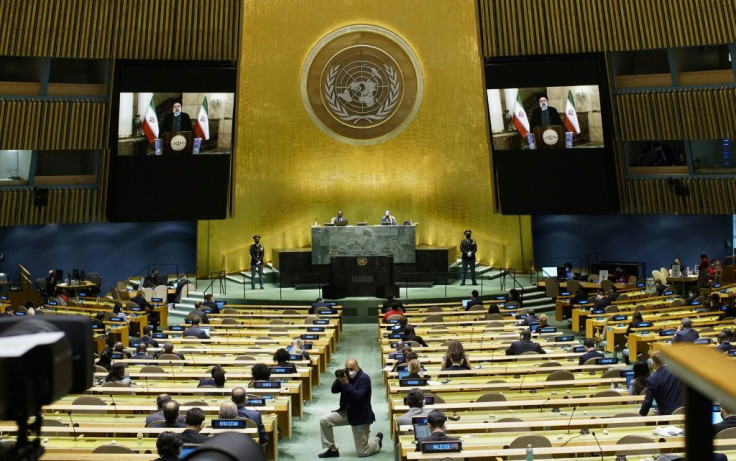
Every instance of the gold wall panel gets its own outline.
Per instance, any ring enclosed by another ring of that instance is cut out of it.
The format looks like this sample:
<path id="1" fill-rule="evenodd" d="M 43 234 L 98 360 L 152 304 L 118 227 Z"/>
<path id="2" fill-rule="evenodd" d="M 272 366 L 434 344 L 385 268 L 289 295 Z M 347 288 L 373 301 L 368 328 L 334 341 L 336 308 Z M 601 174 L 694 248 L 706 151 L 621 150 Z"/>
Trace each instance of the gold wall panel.
<path id="1" fill-rule="evenodd" d="M 692 214 L 697 215 L 736 214 L 736 183 L 730 179 L 722 178 L 683 178 L 676 180 L 679 188 L 687 193 L 683 195 L 677 195 L 673 184 L 666 180 L 656 179 L 628 180 L 623 193 L 621 213 L 632 214 Z"/>
<path id="2" fill-rule="evenodd" d="M 736 40 L 736 2 L 731 0 L 483 0 L 478 0 L 478 9 L 480 14 L 482 55 L 487 57 L 646 49 L 728 43 Z"/>
<path id="3" fill-rule="evenodd" d="M 615 95 L 613 104 L 615 115 L 615 122 L 619 138 L 623 140 L 692 139 L 722 139 L 736 136 L 736 113 L 733 109 L 736 105 L 736 88 L 726 88 L 692 89 L 679 89 L 635 92 Z"/>
<path id="4" fill-rule="evenodd" d="M 32 99 L 0 99 L 0 149 L 34 149 L 43 150 L 66 149 L 102 149 L 104 134 L 108 129 L 108 103 L 97 100 L 66 100 Z"/>
<path id="5" fill-rule="evenodd" d="M 236 60 L 241 0 L 131 0 L 5 0 L 0 3 L 0 55 L 40 56 L 86 58 L 174 59 L 191 60 Z"/>
<path id="6" fill-rule="evenodd" d="M 292 0 L 246 0 L 243 9 L 243 32 L 239 73 L 236 163 L 234 174 L 234 218 L 199 223 L 198 266 L 202 274 L 220 270 L 235 271 L 249 266 L 248 250 L 253 234 L 260 233 L 269 259 L 273 248 L 309 247 L 311 223 L 327 221 L 340 208 L 352 223 L 363 221 L 376 225 L 385 210 L 390 208 L 400 222 L 408 218 L 418 223 L 418 243 L 433 245 L 459 245 L 463 230 L 470 227 L 479 241 L 479 257 L 483 262 L 522 269 L 532 260 L 530 218 L 494 214 L 486 102 L 477 31 L 477 5 L 475 0 L 444 2 L 378 0 L 359 8 L 353 1 L 303 0 L 296 9 Z M 424 97 L 413 122 L 399 135 L 383 143 L 371 146 L 348 145 L 327 136 L 309 118 L 300 95 L 300 77 L 307 54 L 321 38 L 334 30 L 353 24 L 371 24 L 388 29 L 402 37 L 418 56 L 424 77 Z"/>

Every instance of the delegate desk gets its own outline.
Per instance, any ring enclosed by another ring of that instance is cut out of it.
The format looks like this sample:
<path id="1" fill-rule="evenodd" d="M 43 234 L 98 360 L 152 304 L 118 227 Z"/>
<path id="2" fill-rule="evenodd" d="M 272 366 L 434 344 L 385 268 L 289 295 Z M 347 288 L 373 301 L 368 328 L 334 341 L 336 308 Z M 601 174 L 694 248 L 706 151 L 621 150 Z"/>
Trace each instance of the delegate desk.
<path id="1" fill-rule="evenodd" d="M 395 226 L 315 226 L 311 227 L 312 247 L 312 265 L 325 265 L 330 264 L 332 258 L 338 256 L 360 257 L 373 256 L 392 256 L 395 264 L 415 263 L 416 257 L 416 226 L 412 225 Z"/>

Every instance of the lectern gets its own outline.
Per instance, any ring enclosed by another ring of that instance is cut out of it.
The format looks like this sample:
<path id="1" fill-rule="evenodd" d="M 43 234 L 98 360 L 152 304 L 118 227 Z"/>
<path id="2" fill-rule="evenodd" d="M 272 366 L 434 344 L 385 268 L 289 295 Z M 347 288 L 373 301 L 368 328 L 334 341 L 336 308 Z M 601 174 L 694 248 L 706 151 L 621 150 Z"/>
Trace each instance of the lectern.
<path id="1" fill-rule="evenodd" d="M 165 132 L 162 134 L 163 150 L 163 155 L 191 155 L 193 148 L 193 133 L 190 131 L 173 131 L 171 132 Z"/>
<path id="2" fill-rule="evenodd" d="M 536 141 L 537 149 L 549 149 L 554 148 L 565 149 L 565 140 L 566 128 L 561 125 L 548 125 L 546 126 L 538 126 L 533 129 L 533 133 Z"/>

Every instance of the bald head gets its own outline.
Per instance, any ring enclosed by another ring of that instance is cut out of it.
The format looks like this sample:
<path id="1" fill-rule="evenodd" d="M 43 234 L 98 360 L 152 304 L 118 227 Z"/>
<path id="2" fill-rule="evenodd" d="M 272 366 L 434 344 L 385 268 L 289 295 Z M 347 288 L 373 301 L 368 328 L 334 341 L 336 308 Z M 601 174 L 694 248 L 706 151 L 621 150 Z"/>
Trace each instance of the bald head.
<path id="1" fill-rule="evenodd" d="M 350 358 L 346 360 L 345 364 L 345 368 L 349 370 L 358 370 L 359 366 L 357 360 L 353 358 Z"/>

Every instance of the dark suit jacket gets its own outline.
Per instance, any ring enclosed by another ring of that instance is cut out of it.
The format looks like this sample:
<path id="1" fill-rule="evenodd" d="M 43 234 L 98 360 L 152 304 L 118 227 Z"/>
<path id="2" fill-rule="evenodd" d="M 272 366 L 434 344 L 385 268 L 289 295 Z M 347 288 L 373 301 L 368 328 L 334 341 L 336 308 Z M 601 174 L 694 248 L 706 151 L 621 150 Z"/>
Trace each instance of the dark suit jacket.
<path id="1" fill-rule="evenodd" d="M 210 323 L 209 319 L 204 311 L 195 308 L 191 311 L 190 311 L 188 315 L 195 315 L 201 319 L 202 323 L 206 324 Z"/>
<path id="2" fill-rule="evenodd" d="M 173 131 L 173 126 L 174 116 L 173 112 L 165 116 L 160 128 L 160 133 L 171 131 Z M 181 131 L 193 131 L 193 128 L 190 117 L 187 113 L 181 112 Z"/>
<path id="3" fill-rule="evenodd" d="M 441 370 L 442 371 L 452 371 L 469 370 L 468 366 L 460 365 L 452 365 Z M 472 374 L 465 374 L 459 373 L 447 374 L 439 373 L 438 376 L 443 377 L 463 377 L 472 376 Z"/>
<path id="4" fill-rule="evenodd" d="M 180 440 L 185 444 L 200 444 L 205 442 L 210 439 L 205 435 L 198 432 L 192 429 L 185 429 L 179 436 Z"/>
<path id="5" fill-rule="evenodd" d="M 525 352 L 530 351 L 534 351 L 544 355 L 546 353 L 542 348 L 539 343 L 534 342 L 530 340 L 521 340 L 515 341 L 506 350 L 506 355 L 520 355 Z"/>
<path id="6" fill-rule="evenodd" d="M 593 306 L 593 309 L 604 309 L 608 306 L 612 304 L 611 300 L 609 300 L 609 298 L 605 296 L 601 298 L 596 300 Z"/>
<path id="7" fill-rule="evenodd" d="M 719 315 L 719 320 L 722 320 L 727 317 L 736 317 L 736 306 L 727 306 L 725 312 L 724 310 L 720 317 Z"/>
<path id="8" fill-rule="evenodd" d="M 257 411 L 248 409 L 242 406 L 238 406 L 238 416 L 246 418 L 253 420 L 257 424 L 258 428 L 259 436 L 259 441 L 261 445 L 266 444 L 269 440 L 268 435 L 265 430 L 260 413 Z"/>
<path id="9" fill-rule="evenodd" d="M 731 343 L 727 342 L 724 342 L 715 347 L 717 348 L 716 349 L 722 352 L 727 352 L 733 349 L 734 347 Z"/>
<path id="10" fill-rule="evenodd" d="M 211 312 L 216 314 L 220 312 L 219 308 L 215 302 L 203 302 L 203 309 L 207 309 L 211 310 Z"/>
<path id="11" fill-rule="evenodd" d="M 645 398 L 640 410 L 641 416 L 646 416 L 651 408 L 653 400 L 656 400 L 659 410 L 659 415 L 670 415 L 676 409 L 681 406 L 681 398 L 680 394 L 681 382 L 666 366 L 661 366 L 654 374 L 650 375 L 647 381 L 647 390 Z"/>
<path id="12" fill-rule="evenodd" d="M 192 336 L 196 337 L 200 339 L 209 339 L 209 337 L 205 331 L 198 327 L 189 327 L 191 328 L 187 328 L 183 333 L 183 336 Z"/>
<path id="13" fill-rule="evenodd" d="M 150 346 L 158 348 L 159 347 L 159 343 L 154 339 L 153 340 L 150 336 L 144 335 L 146 336 L 141 337 L 140 342 L 146 343 Z"/>
<path id="14" fill-rule="evenodd" d="M 691 328 L 687 328 L 680 331 L 676 331 L 672 339 L 672 343 L 681 342 L 693 342 L 699 338 L 699 333 L 695 330 Z"/>
<path id="15" fill-rule="evenodd" d="M 531 123 L 530 127 L 532 130 L 536 127 L 542 125 L 542 114 L 541 107 L 538 107 L 533 110 L 531 119 Z M 548 106 L 548 109 L 550 121 L 550 125 L 562 125 L 563 123 L 557 110 L 553 106 Z"/>
<path id="16" fill-rule="evenodd" d="M 467 304 L 465 310 L 468 311 L 472 306 L 477 305 L 482 305 L 483 303 L 481 299 L 477 298 L 473 299 L 471 299 Z"/>
<path id="17" fill-rule="evenodd" d="M 719 423 L 714 425 L 713 427 L 714 435 L 726 429 L 736 427 L 736 416 L 729 416 Z"/>
<path id="18" fill-rule="evenodd" d="M 591 350 L 582 355 L 579 359 L 579 365 L 583 365 L 586 361 L 592 358 L 601 358 L 605 355 L 595 350 Z"/>
<path id="19" fill-rule="evenodd" d="M 143 297 L 141 296 L 137 296 L 133 298 L 132 297 L 131 302 L 132 302 L 138 305 L 138 306 L 152 311 L 155 307 Z"/>
<path id="20" fill-rule="evenodd" d="M 334 394 L 340 393 L 340 399 L 339 410 L 347 409 L 347 413 L 348 421 L 351 426 L 356 426 L 364 424 L 371 424 L 375 419 L 371 404 L 372 385 L 370 377 L 360 369 L 355 377 L 348 380 L 348 383 L 343 384 L 336 378 L 332 384 L 331 391 Z"/>

